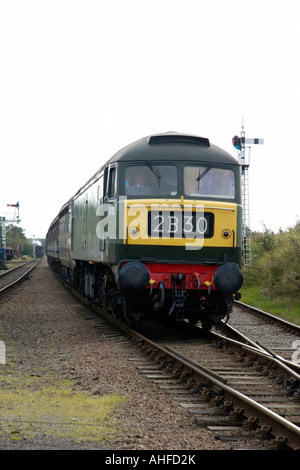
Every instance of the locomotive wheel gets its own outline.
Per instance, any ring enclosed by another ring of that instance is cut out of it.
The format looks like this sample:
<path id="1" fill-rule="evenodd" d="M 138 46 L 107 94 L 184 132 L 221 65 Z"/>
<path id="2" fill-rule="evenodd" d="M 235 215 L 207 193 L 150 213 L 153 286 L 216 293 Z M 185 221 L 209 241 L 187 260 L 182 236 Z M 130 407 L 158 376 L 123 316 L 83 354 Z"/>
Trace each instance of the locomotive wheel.
<path id="1" fill-rule="evenodd" d="M 208 333 L 211 329 L 213 325 L 213 321 L 208 318 L 203 318 L 205 319 L 201 319 L 201 323 L 202 329 L 204 332 L 204 333 Z"/>

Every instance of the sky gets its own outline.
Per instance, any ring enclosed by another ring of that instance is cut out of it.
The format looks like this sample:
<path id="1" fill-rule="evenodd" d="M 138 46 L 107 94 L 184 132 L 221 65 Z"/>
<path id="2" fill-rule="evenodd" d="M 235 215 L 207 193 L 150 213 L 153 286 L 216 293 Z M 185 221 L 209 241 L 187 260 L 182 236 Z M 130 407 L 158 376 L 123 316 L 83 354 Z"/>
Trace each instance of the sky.
<path id="1" fill-rule="evenodd" d="M 237 158 L 237 151 L 232 144 L 232 136 L 240 134 L 243 119 L 247 138 L 263 138 L 265 144 L 251 146 L 249 175 L 250 227 L 254 231 L 288 229 L 300 219 L 299 200 L 299 148 L 300 70 L 299 51 L 300 37 L 298 0 L 179 0 L 0 0 L 0 215 L 13 219 L 15 210 L 6 205 L 20 203 L 20 224 L 28 237 L 44 238 L 50 224 L 64 203 L 110 158 L 120 149 L 143 136 L 169 131 L 195 134 L 205 137 Z"/>

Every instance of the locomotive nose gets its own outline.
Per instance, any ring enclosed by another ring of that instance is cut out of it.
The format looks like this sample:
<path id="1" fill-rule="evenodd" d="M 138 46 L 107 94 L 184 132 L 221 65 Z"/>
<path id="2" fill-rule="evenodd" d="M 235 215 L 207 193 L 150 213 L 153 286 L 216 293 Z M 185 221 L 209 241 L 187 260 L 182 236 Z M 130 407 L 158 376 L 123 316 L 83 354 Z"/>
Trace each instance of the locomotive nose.
<path id="1" fill-rule="evenodd" d="M 214 274 L 213 281 L 215 286 L 218 290 L 224 294 L 232 294 L 238 291 L 242 285 L 243 281 L 243 275 L 239 268 L 235 264 L 228 263 L 218 267 Z"/>
<path id="2" fill-rule="evenodd" d="M 145 265 L 140 262 L 129 262 L 121 268 L 119 275 L 119 281 L 122 288 L 128 291 L 136 291 L 134 292 L 140 291 L 145 288 L 149 281 L 150 277 L 149 271 Z"/>

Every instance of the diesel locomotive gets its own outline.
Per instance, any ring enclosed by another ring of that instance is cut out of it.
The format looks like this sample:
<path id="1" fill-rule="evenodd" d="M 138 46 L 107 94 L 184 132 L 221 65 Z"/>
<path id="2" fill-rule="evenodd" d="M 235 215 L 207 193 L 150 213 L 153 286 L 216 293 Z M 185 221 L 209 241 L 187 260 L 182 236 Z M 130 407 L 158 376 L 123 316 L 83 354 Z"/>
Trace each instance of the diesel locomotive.
<path id="1" fill-rule="evenodd" d="M 179 321 L 186 319 L 192 324 L 200 321 L 203 329 L 208 330 L 213 326 L 228 320 L 234 299 L 240 299 L 239 290 L 243 281 L 241 269 L 242 246 L 241 167 L 235 158 L 203 137 L 172 132 L 145 137 L 127 146 L 118 152 L 91 177 L 63 206 L 49 228 L 46 238 L 46 253 L 49 265 L 68 283 L 83 295 L 91 299 L 113 315 L 130 324 L 150 315 L 160 318 L 173 318 Z"/>

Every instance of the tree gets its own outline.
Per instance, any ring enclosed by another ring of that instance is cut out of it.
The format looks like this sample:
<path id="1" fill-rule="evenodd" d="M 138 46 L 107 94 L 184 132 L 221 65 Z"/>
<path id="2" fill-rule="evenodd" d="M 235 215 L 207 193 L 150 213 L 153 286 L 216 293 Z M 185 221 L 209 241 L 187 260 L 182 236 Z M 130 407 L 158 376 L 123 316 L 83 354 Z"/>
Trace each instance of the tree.
<path id="1" fill-rule="evenodd" d="M 32 256 L 33 251 L 33 247 L 31 242 L 26 238 L 24 229 L 21 227 L 14 225 L 8 225 L 7 227 L 6 240 L 6 246 L 13 246 L 20 245 L 21 247 L 21 253 L 24 255 L 28 255 Z"/>

